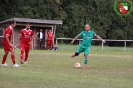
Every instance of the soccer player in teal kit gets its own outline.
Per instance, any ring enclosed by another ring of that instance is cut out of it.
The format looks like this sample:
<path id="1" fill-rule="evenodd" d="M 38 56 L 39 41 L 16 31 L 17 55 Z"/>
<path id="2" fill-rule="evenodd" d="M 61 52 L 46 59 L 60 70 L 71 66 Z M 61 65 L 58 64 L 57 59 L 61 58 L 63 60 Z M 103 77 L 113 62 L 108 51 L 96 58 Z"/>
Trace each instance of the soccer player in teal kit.
<path id="1" fill-rule="evenodd" d="M 101 41 L 105 43 L 105 40 L 104 40 L 94 32 L 95 31 L 90 30 L 90 27 L 87 23 L 85 26 L 85 31 L 83 31 L 72 40 L 70 44 L 73 44 L 76 39 L 81 38 L 83 39 L 78 48 L 76 52 L 74 52 L 76 53 L 71 56 L 72 57 L 78 56 L 81 52 L 84 52 L 84 56 L 85 58 L 84 63 L 84 67 L 82 68 L 86 68 L 87 67 L 88 59 L 88 55 L 90 52 L 91 44 L 93 37 L 97 37 L 96 38 L 101 40 Z"/>

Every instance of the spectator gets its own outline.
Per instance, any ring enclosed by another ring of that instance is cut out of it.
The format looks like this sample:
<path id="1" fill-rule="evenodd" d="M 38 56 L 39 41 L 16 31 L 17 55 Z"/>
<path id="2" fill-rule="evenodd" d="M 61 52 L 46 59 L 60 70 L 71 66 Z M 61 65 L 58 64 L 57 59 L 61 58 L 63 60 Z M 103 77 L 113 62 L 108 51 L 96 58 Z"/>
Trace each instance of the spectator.
<path id="1" fill-rule="evenodd" d="M 38 49 L 41 49 L 42 47 L 42 45 L 44 37 L 43 31 L 44 30 L 40 29 L 40 32 L 37 33 L 38 45 Z"/>

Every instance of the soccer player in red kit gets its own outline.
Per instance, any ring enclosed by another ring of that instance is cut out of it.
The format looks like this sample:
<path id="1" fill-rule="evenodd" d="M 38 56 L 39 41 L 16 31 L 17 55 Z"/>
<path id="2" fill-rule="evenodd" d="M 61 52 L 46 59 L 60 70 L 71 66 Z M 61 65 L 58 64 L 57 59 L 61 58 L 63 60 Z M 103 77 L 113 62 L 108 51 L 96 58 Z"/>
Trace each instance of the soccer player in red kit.
<path id="1" fill-rule="evenodd" d="M 46 36 L 48 40 L 47 43 L 48 51 L 51 47 L 52 44 L 52 50 L 54 45 L 54 40 L 53 39 L 54 35 L 50 29 Z"/>
<path id="2" fill-rule="evenodd" d="M 11 52 L 11 56 L 14 68 L 15 67 L 19 67 L 19 66 L 16 62 L 14 54 L 14 48 L 12 42 L 11 42 L 13 34 L 13 29 L 16 25 L 16 23 L 14 20 L 10 21 L 10 26 L 9 26 L 6 28 L 2 42 L 4 49 L 5 53 L 2 60 L 1 66 L 10 66 L 5 63 L 7 58 L 8 53 Z"/>
<path id="3" fill-rule="evenodd" d="M 30 48 L 30 46 L 32 43 L 33 39 L 33 35 L 34 35 L 32 30 L 30 28 L 30 23 L 26 23 L 26 28 L 20 31 L 20 35 L 19 39 L 20 47 L 21 54 L 20 55 L 21 61 L 20 59 L 21 64 L 26 64 L 26 60 L 27 61 Z M 25 52 L 25 57 L 24 55 Z"/>

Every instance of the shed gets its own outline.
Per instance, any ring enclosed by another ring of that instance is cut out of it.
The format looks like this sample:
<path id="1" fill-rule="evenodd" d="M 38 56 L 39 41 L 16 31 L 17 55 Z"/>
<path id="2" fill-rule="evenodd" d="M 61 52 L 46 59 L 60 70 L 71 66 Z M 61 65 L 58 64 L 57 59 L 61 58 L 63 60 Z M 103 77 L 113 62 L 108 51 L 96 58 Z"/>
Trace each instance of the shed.
<path id="1" fill-rule="evenodd" d="M 16 23 L 16 26 L 13 31 L 13 40 L 12 38 L 13 42 L 13 44 L 15 47 L 18 43 L 18 39 L 20 31 L 21 30 L 25 28 L 27 22 L 30 23 L 31 27 L 31 30 L 33 30 L 34 36 L 35 34 L 33 42 L 31 46 L 31 49 L 37 49 L 38 47 L 38 42 L 36 37 L 35 37 L 37 33 L 37 31 L 38 33 L 40 29 L 43 29 L 44 37 L 44 41 L 42 45 L 44 50 L 45 49 L 47 48 L 47 42 L 46 35 L 48 31 L 48 30 L 52 30 L 52 31 L 54 34 L 55 36 L 56 32 L 56 25 L 62 25 L 62 21 L 58 20 L 47 20 L 37 19 L 21 18 L 13 18 L 0 22 L 0 48 L 2 48 L 2 40 L 4 33 L 5 30 L 9 25 L 10 20 L 12 20 L 16 21 L 17 25 Z"/>

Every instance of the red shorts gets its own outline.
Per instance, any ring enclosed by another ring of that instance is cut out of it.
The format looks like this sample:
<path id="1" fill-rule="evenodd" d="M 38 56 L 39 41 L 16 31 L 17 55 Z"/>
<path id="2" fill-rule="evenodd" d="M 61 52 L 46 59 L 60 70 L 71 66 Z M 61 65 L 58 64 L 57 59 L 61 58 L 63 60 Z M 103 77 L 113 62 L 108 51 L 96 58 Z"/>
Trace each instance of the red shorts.
<path id="1" fill-rule="evenodd" d="M 54 44 L 53 40 L 48 40 L 47 44 L 48 42 L 48 45 L 53 45 Z"/>
<path id="2" fill-rule="evenodd" d="M 4 48 L 4 51 L 7 52 L 14 50 L 14 48 L 9 45 L 6 41 L 2 41 L 2 44 Z"/>
<path id="3" fill-rule="evenodd" d="M 22 44 L 20 46 L 20 50 L 24 51 L 28 53 L 29 53 L 30 47 L 30 45 Z"/>

